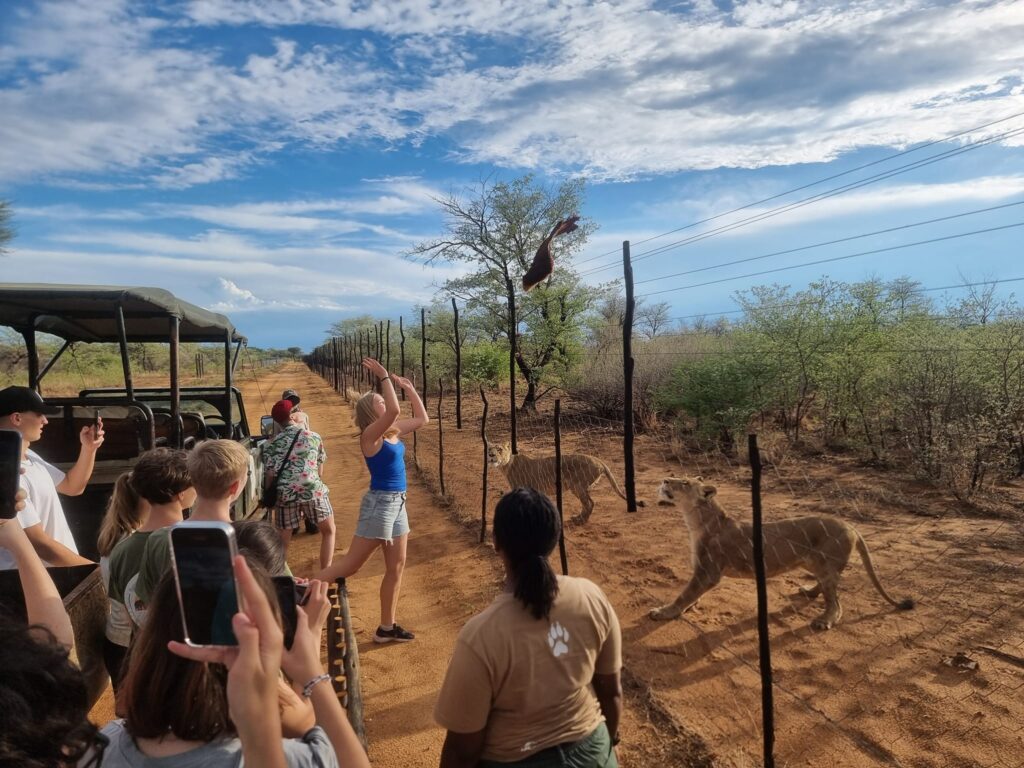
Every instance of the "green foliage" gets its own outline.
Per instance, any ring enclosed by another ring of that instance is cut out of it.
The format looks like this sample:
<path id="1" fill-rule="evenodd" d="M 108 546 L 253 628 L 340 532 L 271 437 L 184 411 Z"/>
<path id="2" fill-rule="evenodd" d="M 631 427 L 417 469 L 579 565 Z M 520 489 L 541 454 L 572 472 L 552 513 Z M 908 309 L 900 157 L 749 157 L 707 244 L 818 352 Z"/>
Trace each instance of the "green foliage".
<path id="1" fill-rule="evenodd" d="M 465 381 L 470 383 L 483 384 L 493 388 L 503 381 L 507 381 L 507 368 L 508 354 L 507 345 L 499 342 L 481 341 L 463 349 L 462 356 L 462 373 Z"/>
<path id="2" fill-rule="evenodd" d="M 715 441 L 725 452 L 732 452 L 738 439 L 745 433 L 751 420 L 760 410 L 758 372 L 750 359 L 741 353 L 732 352 L 699 357 L 680 364 L 674 369 L 668 381 L 659 390 L 657 400 L 659 406 L 670 413 L 685 414 L 693 418 L 696 432 L 701 437 Z"/>
<path id="3" fill-rule="evenodd" d="M 559 237 L 552 245 L 556 265 L 554 279 L 523 296 L 520 285 L 535 252 L 558 221 L 579 213 L 583 207 L 584 182 L 580 179 L 567 181 L 555 188 L 544 187 L 528 175 L 509 181 L 485 181 L 463 198 L 455 195 L 439 201 L 445 220 L 445 235 L 417 245 L 408 255 L 429 260 L 458 261 L 474 265 L 470 274 L 445 281 L 442 290 L 445 295 L 455 297 L 482 333 L 493 341 L 503 336 L 520 348 L 514 364 L 527 383 L 522 408 L 533 409 L 543 386 L 563 380 L 578 353 L 583 319 L 599 293 L 581 283 L 570 263 L 596 225 L 583 218 L 575 232 Z"/>

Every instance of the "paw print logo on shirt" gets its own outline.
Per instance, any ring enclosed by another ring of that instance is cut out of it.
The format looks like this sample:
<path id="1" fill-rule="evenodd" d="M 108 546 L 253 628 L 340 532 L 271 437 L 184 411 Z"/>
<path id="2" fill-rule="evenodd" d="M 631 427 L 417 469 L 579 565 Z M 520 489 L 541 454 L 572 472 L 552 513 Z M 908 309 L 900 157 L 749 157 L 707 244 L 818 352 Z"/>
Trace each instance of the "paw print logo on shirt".
<path id="1" fill-rule="evenodd" d="M 554 622 L 550 627 L 548 635 L 548 644 L 553 654 L 556 658 L 568 653 L 568 644 L 570 637 L 568 630 L 563 627 L 559 622 Z"/>

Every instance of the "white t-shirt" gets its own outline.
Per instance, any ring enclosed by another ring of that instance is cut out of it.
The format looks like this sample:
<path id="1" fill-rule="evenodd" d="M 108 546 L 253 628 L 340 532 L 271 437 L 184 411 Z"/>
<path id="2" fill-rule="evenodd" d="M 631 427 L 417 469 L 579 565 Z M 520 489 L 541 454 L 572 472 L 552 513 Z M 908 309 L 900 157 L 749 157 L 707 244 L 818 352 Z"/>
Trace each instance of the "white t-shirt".
<path id="1" fill-rule="evenodd" d="M 79 553 L 62 508 L 56 487 L 65 477 L 65 473 L 41 458 L 34 451 L 28 450 L 26 460 L 21 463 L 25 473 L 21 476 L 21 486 L 28 495 L 25 505 L 25 509 L 18 513 L 17 518 L 23 529 L 40 523 L 48 535 L 74 552 Z M 15 567 L 13 556 L 5 549 L 0 548 L 0 569 L 11 569 Z"/>

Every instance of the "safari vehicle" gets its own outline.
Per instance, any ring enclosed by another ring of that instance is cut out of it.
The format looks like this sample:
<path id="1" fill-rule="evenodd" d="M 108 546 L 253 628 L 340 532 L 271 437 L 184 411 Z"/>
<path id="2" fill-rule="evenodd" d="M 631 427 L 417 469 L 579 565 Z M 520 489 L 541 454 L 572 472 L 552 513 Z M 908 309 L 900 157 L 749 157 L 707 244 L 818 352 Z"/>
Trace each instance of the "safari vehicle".
<path id="1" fill-rule="evenodd" d="M 206 438 L 229 438 L 248 448 L 251 457 L 246 488 L 232 511 L 236 520 L 257 515 L 263 473 L 259 444 L 263 437 L 250 435 L 241 393 L 233 385 L 233 370 L 244 340 L 228 318 L 183 301 L 161 288 L 23 284 L 0 284 L 0 325 L 9 326 L 24 337 L 28 362 L 28 386 L 44 393 L 45 376 L 73 343 L 115 343 L 119 346 L 124 378 L 124 388 L 82 390 L 76 397 L 45 397 L 48 404 L 61 409 L 61 414 L 49 417 L 41 439 L 31 447 L 43 458 L 66 471 L 79 457 L 81 427 L 91 424 L 97 414 L 103 419 L 105 435 L 89 485 L 83 495 L 60 499 L 80 553 L 90 559 L 98 559 L 97 538 L 105 508 L 117 477 L 133 466 L 142 452 L 156 446 L 189 447 Z M 91 695 L 98 696 L 106 683 L 100 654 L 107 608 L 98 567 L 52 569 L 73 621 L 81 666 L 89 677 Z M 191 342 L 223 344 L 225 366 L 224 386 L 181 388 L 179 381 L 179 344 Z M 134 342 L 168 343 L 170 364 L 168 387 L 135 387 L 127 345 Z M 17 612 L 21 595 L 16 573 L 0 571 L 0 602 Z M 58 337 L 64 344 L 41 368 L 36 340 L 39 332 Z"/>

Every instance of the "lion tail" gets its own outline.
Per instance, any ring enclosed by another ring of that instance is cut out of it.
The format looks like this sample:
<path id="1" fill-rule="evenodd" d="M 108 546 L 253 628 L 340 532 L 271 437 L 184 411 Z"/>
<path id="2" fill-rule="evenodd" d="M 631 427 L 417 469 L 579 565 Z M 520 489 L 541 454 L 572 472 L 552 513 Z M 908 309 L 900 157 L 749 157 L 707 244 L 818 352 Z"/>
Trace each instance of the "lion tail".
<path id="1" fill-rule="evenodd" d="M 618 484 L 610 469 L 606 463 L 600 460 L 597 460 L 601 466 L 602 473 L 609 481 L 614 490 L 623 500 L 628 500 L 624 492 Z"/>
<path id="2" fill-rule="evenodd" d="M 870 553 L 866 543 L 860 533 L 855 531 L 856 539 L 856 546 L 868 576 L 879 593 L 884 599 L 899 610 L 908 610 L 914 607 L 914 599 L 908 598 L 898 601 L 891 597 L 883 587 L 875 571 Z"/>

